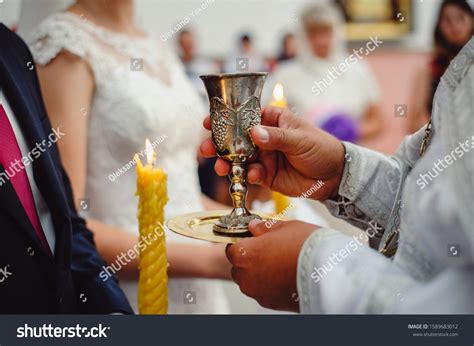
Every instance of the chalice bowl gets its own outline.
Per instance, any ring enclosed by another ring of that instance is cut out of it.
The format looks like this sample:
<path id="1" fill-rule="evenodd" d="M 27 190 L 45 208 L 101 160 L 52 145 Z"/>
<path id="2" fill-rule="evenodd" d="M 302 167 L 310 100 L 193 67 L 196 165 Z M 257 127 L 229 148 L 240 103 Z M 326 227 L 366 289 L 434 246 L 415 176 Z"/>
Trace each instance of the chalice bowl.
<path id="1" fill-rule="evenodd" d="M 237 73 L 229 74 L 204 75 L 200 77 L 203 81 L 209 98 L 212 139 L 215 145 L 218 156 L 230 163 L 229 179 L 231 183 L 229 190 L 233 203 L 233 208 L 230 213 L 219 218 L 213 227 L 214 232 L 235 236 L 248 236 L 248 223 L 254 219 L 261 219 L 259 215 L 252 214 L 245 206 L 247 193 L 246 180 L 246 167 L 248 159 L 255 154 L 257 149 L 250 136 L 250 129 L 261 123 L 261 116 L 260 99 L 262 90 L 267 73 Z"/>

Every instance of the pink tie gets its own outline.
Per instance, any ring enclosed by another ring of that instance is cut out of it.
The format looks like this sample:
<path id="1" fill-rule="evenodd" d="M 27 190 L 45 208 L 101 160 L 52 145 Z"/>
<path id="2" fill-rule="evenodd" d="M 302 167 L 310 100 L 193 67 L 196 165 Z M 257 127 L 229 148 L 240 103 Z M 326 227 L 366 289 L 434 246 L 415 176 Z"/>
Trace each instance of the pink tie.
<path id="1" fill-rule="evenodd" d="M 10 181 L 29 219 L 33 227 L 36 234 L 47 251 L 50 255 L 51 252 L 39 220 L 28 178 L 24 165 L 21 161 L 22 155 L 12 127 L 4 109 L 0 103 L 0 137 L 1 141 L 0 152 L 0 164 L 2 164 L 5 170 L 9 172 Z M 16 160 L 20 162 L 16 164 L 16 171 L 13 167 Z"/>

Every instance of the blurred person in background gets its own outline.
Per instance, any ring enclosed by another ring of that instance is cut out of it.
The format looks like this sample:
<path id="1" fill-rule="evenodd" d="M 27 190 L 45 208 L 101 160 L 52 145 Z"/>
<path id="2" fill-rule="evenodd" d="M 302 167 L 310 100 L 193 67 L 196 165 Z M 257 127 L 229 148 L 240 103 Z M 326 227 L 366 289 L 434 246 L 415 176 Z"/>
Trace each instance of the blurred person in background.
<path id="1" fill-rule="evenodd" d="M 109 264 L 117 263 L 118 256 L 134 248 L 138 242 L 137 201 L 135 197 L 136 183 L 135 166 L 117 176 L 112 175 L 130 162 L 135 154 L 143 150 L 145 138 L 153 142 L 166 135 L 157 145 L 157 166 L 162 167 L 168 176 L 168 202 L 165 209 L 166 218 L 199 210 L 222 207 L 201 194 L 198 177 L 196 155 L 202 131 L 195 131 L 206 111 L 198 95 L 187 78 L 182 64 L 169 48 L 139 29 L 134 22 L 134 0 L 108 1 L 78 0 L 65 11 L 50 15 L 34 30 L 30 45 L 38 70 L 44 100 L 54 126 L 60 126 L 66 134 L 59 144 L 60 153 L 66 170 L 70 176 L 75 197 L 89 199 L 90 207 L 86 214 L 88 225 L 93 232 L 99 250 Z M 228 313 L 228 306 L 221 282 L 207 279 L 227 278 L 230 274 L 223 246 L 208 244 L 182 237 L 169 232 L 167 236 L 167 253 L 169 265 L 169 313 Z M 138 267 L 139 258 L 135 257 L 124 267 L 114 268 L 122 276 L 121 285 L 136 311 L 137 307 Z M 183 304 L 184 291 L 196 291 L 197 304 Z"/>
<path id="2" fill-rule="evenodd" d="M 197 54 L 196 41 L 195 34 L 190 30 L 182 29 L 178 35 L 178 47 L 180 59 L 184 66 L 186 74 L 207 105 L 208 99 L 206 91 L 202 82 L 199 76 L 205 74 L 213 74 L 219 72 L 219 65 L 214 61 L 212 59 L 206 58 Z"/>
<path id="3" fill-rule="evenodd" d="M 297 44 L 295 36 L 291 33 L 288 33 L 283 36 L 281 47 L 281 50 L 277 58 L 277 62 L 281 62 L 291 60 L 296 57 L 297 53 Z"/>
<path id="4" fill-rule="evenodd" d="M 379 106 L 379 89 L 372 72 L 363 60 L 363 53 L 360 59 L 356 59 L 354 53 L 350 61 L 348 57 L 352 55 L 346 50 L 346 43 L 343 33 L 343 20 L 339 9 L 330 3 L 316 3 L 303 10 L 301 17 L 300 50 L 298 57 L 288 62 L 282 64 L 275 70 L 272 80 L 283 85 L 289 108 L 305 118 L 315 125 L 322 128 L 342 140 L 351 141 L 356 141 L 373 137 L 381 131 L 383 124 Z M 336 70 L 341 63 L 347 65 L 345 71 Z"/>
<path id="5" fill-rule="evenodd" d="M 297 41 L 293 33 L 286 33 L 282 38 L 280 48 L 279 46 L 279 51 L 276 57 L 269 60 L 268 64 L 269 66 L 269 71 L 272 72 L 280 63 L 291 60 L 295 58 L 297 54 Z"/>
<path id="6" fill-rule="evenodd" d="M 240 36 L 238 43 L 238 47 L 236 51 L 229 55 L 224 65 L 224 71 L 230 73 L 235 72 L 262 71 L 266 71 L 267 67 L 265 61 L 261 55 L 256 52 L 254 47 L 252 38 L 250 34 L 245 33 Z"/>
<path id="7" fill-rule="evenodd" d="M 436 89 L 442 76 L 448 67 L 451 61 L 474 34 L 474 29 L 473 12 L 469 4 L 464 0 L 444 0 L 441 5 L 434 33 L 434 51 L 429 66 L 421 69 L 415 81 L 415 86 L 411 103 L 408 108 L 409 116 L 409 133 L 415 132 L 430 119 L 432 110 L 432 103 Z"/>

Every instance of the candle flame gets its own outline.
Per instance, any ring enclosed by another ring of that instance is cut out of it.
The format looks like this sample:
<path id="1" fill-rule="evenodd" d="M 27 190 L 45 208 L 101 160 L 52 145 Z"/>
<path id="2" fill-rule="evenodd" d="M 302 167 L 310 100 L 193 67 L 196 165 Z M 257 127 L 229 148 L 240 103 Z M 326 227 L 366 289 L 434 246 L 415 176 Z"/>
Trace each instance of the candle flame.
<path id="1" fill-rule="evenodd" d="M 274 88 L 273 91 L 273 99 L 276 101 L 283 100 L 284 98 L 284 91 L 283 87 L 281 83 L 277 83 Z"/>
<path id="2" fill-rule="evenodd" d="M 151 143 L 148 138 L 147 138 L 145 142 L 145 150 L 146 154 L 147 162 L 149 165 L 154 165 L 155 161 L 155 153 L 151 144 Z"/>

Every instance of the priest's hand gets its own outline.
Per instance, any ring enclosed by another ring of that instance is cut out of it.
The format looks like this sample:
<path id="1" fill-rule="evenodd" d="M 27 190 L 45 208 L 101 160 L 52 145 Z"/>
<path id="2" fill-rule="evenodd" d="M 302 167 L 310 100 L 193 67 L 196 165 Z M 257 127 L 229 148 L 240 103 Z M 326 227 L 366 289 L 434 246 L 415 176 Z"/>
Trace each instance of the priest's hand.
<path id="1" fill-rule="evenodd" d="M 294 311 L 299 311 L 299 307 L 296 283 L 298 257 L 303 244 L 310 234 L 318 229 L 317 226 L 299 221 L 279 222 L 268 228 L 263 221 L 252 221 L 248 228 L 255 237 L 245 238 L 232 245 L 228 246 L 226 250 L 227 257 L 233 266 L 231 272 L 232 278 L 239 286 L 243 293 L 255 299 L 264 307 L 277 310 Z"/>
<path id="2" fill-rule="evenodd" d="M 262 185 L 289 196 L 298 196 L 303 195 L 316 200 L 325 200 L 336 195 L 338 190 L 344 166 L 344 147 L 340 141 L 285 109 L 270 106 L 263 109 L 262 116 L 262 125 L 252 128 L 251 136 L 255 144 L 259 147 L 259 151 L 251 161 L 248 167 L 247 179 L 250 183 Z M 201 144 L 200 153 L 206 157 L 216 156 L 216 150 L 210 138 Z M 219 175 L 228 175 L 230 164 L 219 158 L 214 168 Z M 210 131 L 210 119 L 208 116 L 204 121 L 204 126 Z"/>

